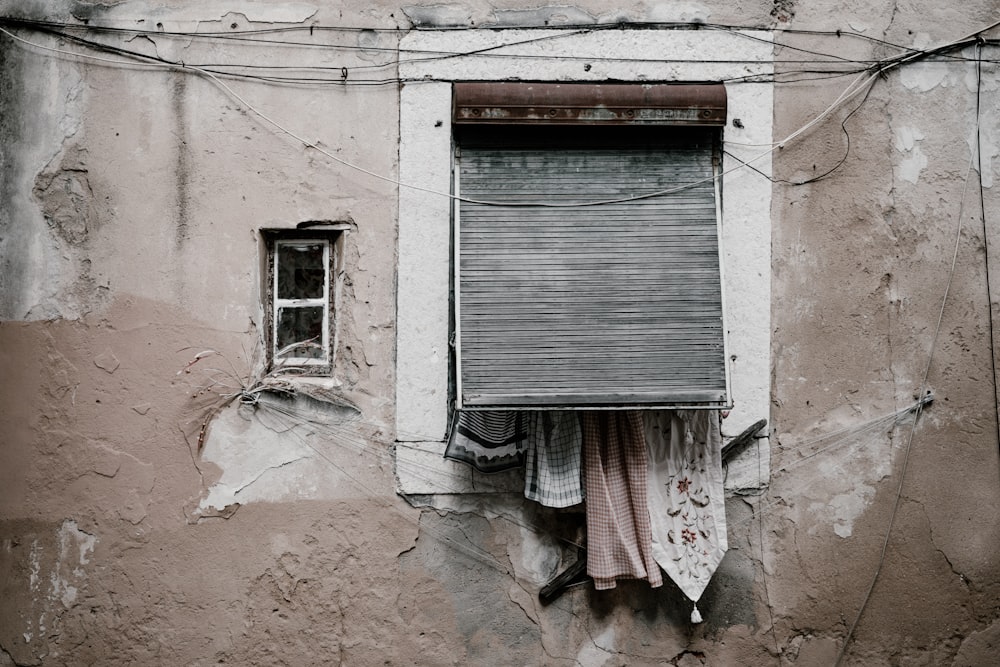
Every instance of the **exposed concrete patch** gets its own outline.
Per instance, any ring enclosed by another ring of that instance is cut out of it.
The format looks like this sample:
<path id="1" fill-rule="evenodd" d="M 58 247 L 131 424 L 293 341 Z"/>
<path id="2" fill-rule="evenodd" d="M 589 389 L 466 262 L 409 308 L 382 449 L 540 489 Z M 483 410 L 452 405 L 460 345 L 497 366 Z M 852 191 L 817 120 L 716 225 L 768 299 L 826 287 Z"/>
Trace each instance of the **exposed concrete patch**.
<path id="1" fill-rule="evenodd" d="M 221 509 L 253 502 L 276 502 L 294 499 L 335 499 L 357 492 L 354 479 L 345 475 L 338 462 L 356 458 L 366 445 L 360 436 L 349 433 L 345 427 L 358 416 L 351 409 L 316 405 L 304 398 L 293 400 L 264 395 L 256 406 L 233 403 L 224 409 L 212 420 L 201 459 L 219 466 L 221 474 L 208 490 L 194 511 L 195 516 L 218 516 Z"/>
<path id="2" fill-rule="evenodd" d="M 922 93 L 928 92 L 940 86 L 949 86 L 949 68 L 943 66 L 939 63 L 922 61 L 903 68 L 899 71 L 899 79 L 903 86 L 911 91 Z"/>
<path id="3" fill-rule="evenodd" d="M 819 516 L 826 516 L 835 534 L 842 538 L 851 537 L 853 530 L 853 524 L 864 511 L 873 499 L 876 491 L 875 487 L 865 484 L 860 484 L 849 492 L 837 495 L 824 502 L 810 504 L 809 510 Z M 816 531 L 821 524 L 817 524 L 810 531 Z"/>
<path id="4" fill-rule="evenodd" d="M 465 656 L 451 653 L 458 664 L 491 664 L 501 655 L 505 664 L 536 664 L 541 637 L 541 627 L 525 613 L 527 600 L 513 601 L 510 596 L 497 595 L 496 590 L 509 590 L 510 576 L 501 554 L 505 535 L 482 516 L 452 514 L 441 516 L 433 512 L 423 512 L 420 523 L 421 536 L 415 548 L 400 557 L 402 572 L 417 585 L 417 589 L 400 597 L 405 608 L 415 615 L 413 621 L 419 628 L 428 623 L 441 628 L 440 620 L 449 619 L 444 625 L 455 627 L 461 635 L 458 646 L 464 646 Z M 487 625 L 480 621 L 484 618 L 492 619 Z"/>
<path id="5" fill-rule="evenodd" d="M 894 146 L 897 150 L 907 156 L 901 161 L 895 169 L 895 174 L 900 179 L 916 185 L 919 180 L 920 174 L 928 164 L 928 157 L 921 149 L 919 143 L 926 137 L 919 128 L 906 126 L 895 128 Z"/>
<path id="6" fill-rule="evenodd" d="M 47 278 L 49 291 L 56 286 L 62 286 L 48 301 L 35 305 L 28 314 L 29 319 L 35 312 L 51 318 L 50 310 L 58 308 L 63 317 L 78 318 L 107 302 L 109 287 L 100 277 L 87 253 L 90 241 L 103 222 L 111 218 L 98 206 L 98 199 L 91 181 L 87 151 L 75 143 L 68 143 L 35 178 L 32 194 L 52 234 L 47 250 L 51 254 L 59 253 L 58 262 L 53 261 L 44 272 Z M 69 137 L 76 133 L 78 120 L 68 114 L 61 118 L 60 123 L 69 123 L 61 130 Z"/>
<path id="7" fill-rule="evenodd" d="M 796 4 L 795 0 L 773 0 L 773 7 L 770 14 L 779 24 L 786 24 L 791 22 L 795 16 L 795 8 Z"/>
<path id="8" fill-rule="evenodd" d="M 564 6 L 551 6 L 532 9 L 494 10 L 495 21 L 490 27 L 551 26 L 556 27 L 560 26 L 589 25 L 597 22 L 596 17 L 576 7 Z"/>
<path id="9" fill-rule="evenodd" d="M 459 4 L 438 4 L 436 5 L 410 5 L 402 7 L 402 11 L 416 28 L 432 28 L 465 27 L 473 25 L 472 12 L 468 6 Z"/>
<path id="10" fill-rule="evenodd" d="M 174 131 L 176 138 L 176 152 L 174 169 L 176 214 L 175 221 L 175 243 L 178 247 L 187 239 L 190 210 L 190 188 L 192 176 L 192 169 L 190 153 L 191 149 L 188 145 L 187 91 L 188 77 L 183 71 L 173 74 L 171 101 L 175 125 Z"/>
<path id="11" fill-rule="evenodd" d="M 292 24 L 305 22 L 319 10 L 314 4 L 293 2 L 275 3 L 261 2 L 253 0 L 243 0 L 237 5 L 225 0 L 208 0 L 183 7 L 171 7 L 155 1 L 137 0 L 118 4 L 110 7 L 105 4 L 77 3 L 73 10 L 73 15 L 80 19 L 121 22 L 151 30 L 178 31 L 196 30 L 201 23 L 219 22 L 236 7 L 251 22 Z"/>
<path id="12" fill-rule="evenodd" d="M 802 438 L 801 442 L 785 443 L 788 450 L 800 450 L 804 455 L 814 454 L 815 458 L 803 459 L 803 468 L 798 469 L 792 493 L 800 500 L 787 513 L 795 522 L 808 527 L 807 532 L 811 535 L 818 535 L 830 529 L 841 538 L 852 536 L 854 524 L 874 501 L 879 482 L 893 471 L 893 438 L 897 431 L 905 433 L 910 423 L 902 419 L 896 426 L 887 422 L 882 430 L 872 430 L 871 422 L 860 418 L 857 410 L 850 406 L 843 406 L 827 413 L 813 431 L 835 433 L 834 437 Z M 816 485 L 816 480 L 823 480 L 823 486 Z M 788 470 L 782 470 L 781 475 L 788 475 Z"/>
<path id="13" fill-rule="evenodd" d="M 5 633 L 0 636 L 0 647 L 15 665 L 39 665 L 50 659 L 57 661 L 59 652 L 57 644 L 64 629 L 64 614 L 79 604 L 88 584 L 88 569 L 99 537 L 81 529 L 75 520 L 67 519 L 60 522 L 0 522 L 4 537 L 0 550 L 0 568 L 6 575 L 0 579 L 0 625 Z"/>
<path id="14" fill-rule="evenodd" d="M 98 225 L 98 218 L 92 206 L 94 194 L 89 181 L 89 173 L 86 163 L 86 150 L 75 145 L 66 147 L 62 154 L 53 159 L 36 178 L 33 193 L 37 200 L 48 224 L 59 236 L 72 245 L 79 245 L 85 242 L 89 233 Z"/>
<path id="15" fill-rule="evenodd" d="M 684 1 L 680 2 L 662 2 L 652 5 L 647 12 L 647 17 L 650 22 L 677 23 L 706 23 L 711 15 L 711 8 L 700 2 Z"/>
<path id="16" fill-rule="evenodd" d="M 996 621 L 981 630 L 970 633 L 962 642 L 953 663 L 953 667 L 977 667 L 992 664 L 1000 653 L 1000 621 Z"/>
<path id="17" fill-rule="evenodd" d="M 101 354 L 94 358 L 94 364 L 98 367 L 110 374 L 113 374 L 121 364 L 110 348 L 106 348 Z"/>
<path id="18" fill-rule="evenodd" d="M 593 637 L 591 641 L 582 646 L 576 656 L 577 663 L 582 667 L 601 667 L 618 662 L 618 658 L 615 654 L 615 626 L 609 623 L 601 632 Z"/>
<path id="19" fill-rule="evenodd" d="M 93 553 L 97 540 L 97 536 L 81 531 L 75 520 L 66 520 L 61 525 L 58 533 L 59 547 L 59 554 L 55 570 L 50 577 L 51 588 L 50 599 L 58 598 L 67 609 L 71 607 L 76 600 L 78 592 L 77 584 L 86 576 L 80 567 L 89 563 L 89 555 Z"/>

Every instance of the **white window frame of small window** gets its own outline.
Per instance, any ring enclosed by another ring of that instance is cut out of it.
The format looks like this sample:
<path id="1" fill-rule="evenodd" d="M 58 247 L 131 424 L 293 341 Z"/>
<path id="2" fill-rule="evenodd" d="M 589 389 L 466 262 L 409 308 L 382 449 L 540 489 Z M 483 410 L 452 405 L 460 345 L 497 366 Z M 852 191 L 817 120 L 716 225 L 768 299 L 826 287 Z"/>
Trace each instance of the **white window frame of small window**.
<path id="1" fill-rule="evenodd" d="M 773 141 L 772 35 L 766 31 L 646 30 L 602 29 L 588 32 L 508 29 L 416 31 L 401 39 L 402 52 L 466 53 L 444 59 L 401 61 L 399 72 L 406 82 L 400 93 L 399 201 L 397 300 L 396 465 L 399 492 L 407 494 L 440 494 L 477 492 L 476 475 L 468 466 L 442 459 L 449 419 L 451 236 L 451 201 L 443 195 L 453 188 L 452 83 L 456 81 L 725 82 L 728 101 L 727 121 L 723 136 L 723 191 L 721 227 L 733 408 L 722 429 L 730 437 L 762 418 L 770 417 L 770 181 L 739 164 L 749 160 L 764 175 L 770 174 L 771 158 L 762 155 Z M 769 465 L 769 443 L 765 437 L 747 460 L 730 463 L 727 489 L 753 489 L 765 486 Z M 501 479 L 491 475 L 489 488 L 503 490 Z"/>
<path id="2" fill-rule="evenodd" d="M 333 373 L 337 334 L 337 297 L 341 259 L 339 255 L 340 238 L 344 228 L 339 225 L 323 225 L 318 227 L 294 229 L 261 229 L 266 250 L 264 273 L 265 316 L 266 328 L 267 368 L 274 373 L 314 376 Z M 278 298 L 278 249 L 282 246 L 293 246 L 302 244 L 321 244 L 323 249 L 324 280 L 322 293 L 320 297 L 301 299 Z M 323 307 L 321 343 L 323 354 L 321 358 L 284 356 L 278 356 L 278 309 L 290 307 Z"/>

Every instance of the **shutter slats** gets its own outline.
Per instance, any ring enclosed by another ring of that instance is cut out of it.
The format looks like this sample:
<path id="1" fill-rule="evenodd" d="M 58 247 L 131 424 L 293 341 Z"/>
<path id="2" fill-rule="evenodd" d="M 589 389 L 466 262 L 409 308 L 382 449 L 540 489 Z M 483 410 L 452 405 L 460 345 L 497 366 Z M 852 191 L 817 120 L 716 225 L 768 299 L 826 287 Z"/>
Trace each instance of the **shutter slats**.
<path id="1" fill-rule="evenodd" d="M 651 198 L 574 208 L 495 206 L 462 201 L 459 205 L 459 271 L 457 297 L 460 337 L 459 368 L 463 407 L 573 407 L 694 404 L 721 405 L 727 400 L 715 193 L 711 147 L 693 147 L 605 149 L 531 149 L 461 148 L 458 183 L 463 199 L 511 204 L 600 201 L 684 188 Z"/>

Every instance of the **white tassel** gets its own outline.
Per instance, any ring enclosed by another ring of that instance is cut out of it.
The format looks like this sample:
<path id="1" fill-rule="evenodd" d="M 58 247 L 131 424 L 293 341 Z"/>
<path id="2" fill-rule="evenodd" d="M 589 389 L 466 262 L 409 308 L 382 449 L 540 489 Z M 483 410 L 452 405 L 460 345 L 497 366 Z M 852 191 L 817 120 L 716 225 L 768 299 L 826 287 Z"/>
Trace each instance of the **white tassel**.
<path id="1" fill-rule="evenodd" d="M 696 604 L 694 603 L 693 608 L 691 615 L 691 624 L 698 624 L 703 622 L 703 619 L 698 609 Z"/>

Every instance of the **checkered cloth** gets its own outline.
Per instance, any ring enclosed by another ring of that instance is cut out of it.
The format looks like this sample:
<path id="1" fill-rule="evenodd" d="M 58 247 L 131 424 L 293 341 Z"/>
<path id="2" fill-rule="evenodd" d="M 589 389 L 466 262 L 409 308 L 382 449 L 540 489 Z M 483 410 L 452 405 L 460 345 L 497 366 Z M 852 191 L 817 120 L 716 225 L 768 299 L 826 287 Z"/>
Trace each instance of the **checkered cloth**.
<path id="1" fill-rule="evenodd" d="M 573 411 L 533 411 L 528 416 L 528 440 L 525 475 L 525 497 L 548 507 L 562 508 L 581 503 L 584 497 L 582 482 L 582 436 L 578 414 Z"/>
<path id="2" fill-rule="evenodd" d="M 444 456 L 447 458 L 468 463 L 481 472 L 492 473 L 519 467 L 524 464 L 527 442 L 526 419 L 523 412 L 513 411 L 460 411 L 457 417 L 457 425 L 453 428 Z"/>
<path id="3" fill-rule="evenodd" d="M 647 498 L 647 455 L 642 414 L 637 411 L 587 411 L 582 414 L 583 446 L 587 528 L 587 572 L 593 578 L 596 590 L 615 588 L 617 578 L 647 579 L 652 587 L 662 585 L 662 574 L 652 555 L 650 519 Z"/>

